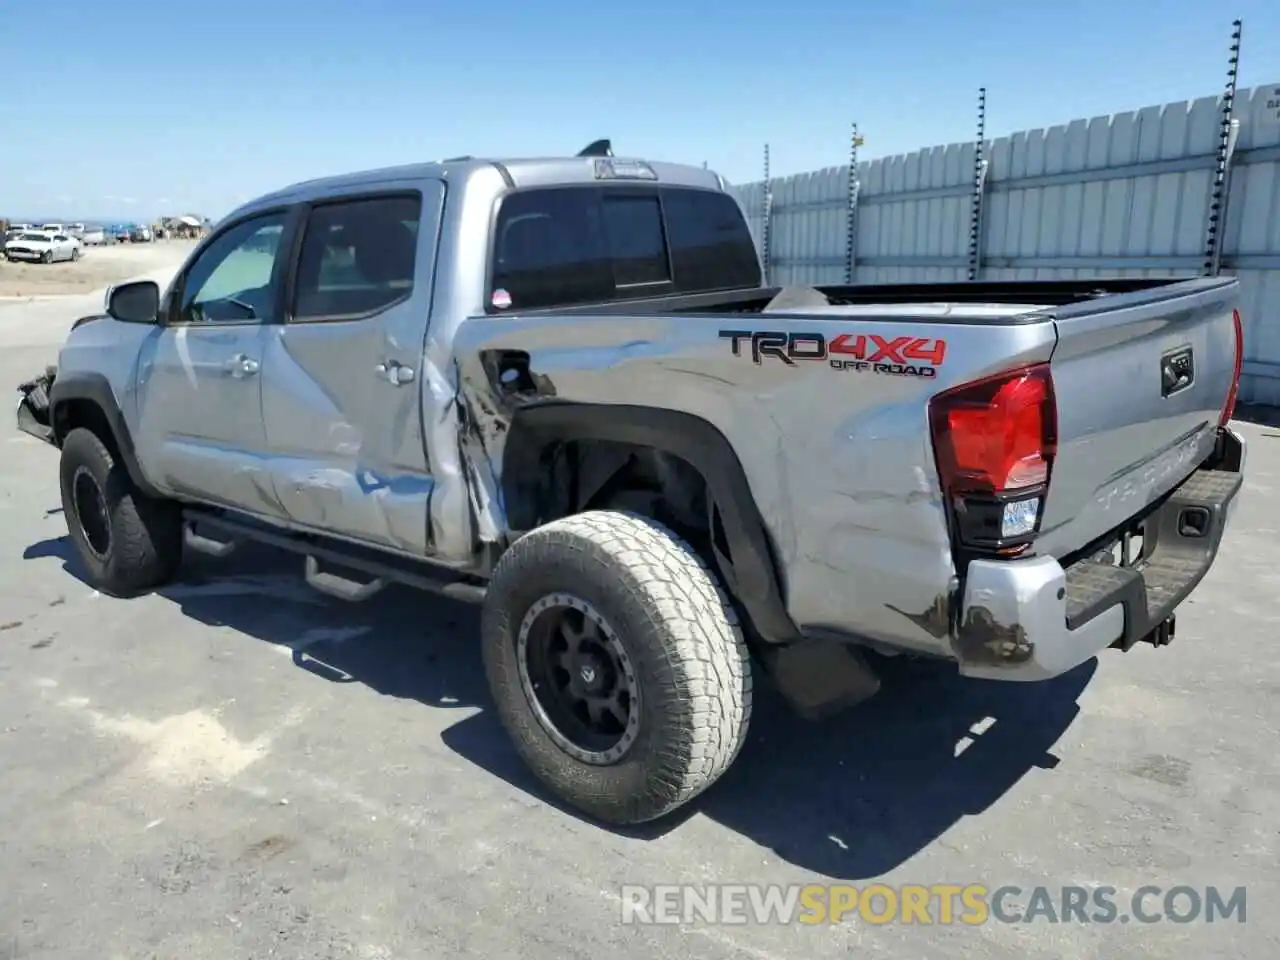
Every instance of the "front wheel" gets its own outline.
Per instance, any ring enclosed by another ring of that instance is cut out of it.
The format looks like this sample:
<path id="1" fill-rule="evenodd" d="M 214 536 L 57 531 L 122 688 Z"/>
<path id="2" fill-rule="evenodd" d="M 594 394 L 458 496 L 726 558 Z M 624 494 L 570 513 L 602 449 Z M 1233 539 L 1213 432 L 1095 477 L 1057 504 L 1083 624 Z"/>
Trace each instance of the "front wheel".
<path id="1" fill-rule="evenodd" d="M 79 427 L 68 434 L 62 446 L 60 473 L 62 505 L 71 539 L 92 586 L 111 595 L 126 596 L 150 590 L 171 580 L 180 565 L 184 538 L 180 508 L 176 503 L 149 498 L 136 487 L 123 464 L 118 463 L 102 440 L 93 431 Z"/>
<path id="2" fill-rule="evenodd" d="M 72 248 L 70 258 L 72 262 L 76 262 L 80 257 L 80 252 L 79 248 Z"/>
<path id="3" fill-rule="evenodd" d="M 699 795 L 725 773 L 745 742 L 753 699 L 750 658 L 732 607 L 694 550 L 657 523 L 638 515 L 616 511 L 593 511 L 553 522 L 520 538 L 501 559 L 489 586 L 483 617 L 482 646 L 487 678 L 502 722 L 527 766 L 558 796 L 596 819 L 612 824 L 634 824 L 659 818 Z"/>
<path id="4" fill-rule="evenodd" d="M 52 251 L 48 251 L 43 252 L 40 259 L 43 264 L 50 264 L 53 259 L 53 255 Z"/>

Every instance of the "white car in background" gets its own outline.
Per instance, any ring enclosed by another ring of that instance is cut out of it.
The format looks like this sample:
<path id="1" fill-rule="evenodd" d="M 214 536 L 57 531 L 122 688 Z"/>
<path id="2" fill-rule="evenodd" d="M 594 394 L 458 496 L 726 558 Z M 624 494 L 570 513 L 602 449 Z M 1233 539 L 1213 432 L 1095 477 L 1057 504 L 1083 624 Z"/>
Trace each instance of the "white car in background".
<path id="1" fill-rule="evenodd" d="M 46 233 L 42 231 L 32 231 L 21 233 L 5 242 L 4 253 L 7 260 L 12 261 L 20 260 L 47 263 L 58 261 L 77 261 L 81 254 L 82 246 L 79 240 L 62 233 Z"/>

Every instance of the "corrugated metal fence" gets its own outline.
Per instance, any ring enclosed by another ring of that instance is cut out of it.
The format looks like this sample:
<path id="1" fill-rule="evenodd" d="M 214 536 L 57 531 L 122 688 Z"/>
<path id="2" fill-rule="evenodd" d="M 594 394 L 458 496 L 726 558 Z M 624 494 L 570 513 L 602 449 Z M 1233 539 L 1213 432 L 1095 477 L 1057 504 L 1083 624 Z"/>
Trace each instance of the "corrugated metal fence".
<path id="1" fill-rule="evenodd" d="M 1209 97 L 1025 132 L 987 142 L 978 243 L 978 279 L 1002 280 L 1116 276 L 1192 276 L 1204 273 L 1211 201 L 1222 120 L 1221 98 Z M 856 283 L 955 281 L 968 277 L 976 145 L 948 145 L 858 164 L 854 211 L 853 276 Z M 1240 277 L 1244 295 L 1246 358 L 1242 400 L 1280 406 L 1280 83 L 1237 92 L 1220 267 Z M 850 202 L 849 166 L 770 180 L 768 258 L 771 283 L 841 283 L 845 280 Z M 734 187 L 759 244 L 764 220 L 766 184 L 759 182 Z"/>

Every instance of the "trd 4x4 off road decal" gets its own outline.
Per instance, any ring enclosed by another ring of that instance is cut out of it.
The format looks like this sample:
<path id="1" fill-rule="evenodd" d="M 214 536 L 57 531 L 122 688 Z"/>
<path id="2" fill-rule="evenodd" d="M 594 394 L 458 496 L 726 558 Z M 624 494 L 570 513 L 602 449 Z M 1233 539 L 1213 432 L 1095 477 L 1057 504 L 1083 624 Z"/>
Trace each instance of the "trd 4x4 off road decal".
<path id="1" fill-rule="evenodd" d="M 934 378 L 945 359 L 947 344 L 943 339 L 871 334 L 841 334 L 829 340 L 821 333 L 791 333 L 771 331 L 720 330 L 719 338 L 730 340 L 733 356 L 742 356 L 744 342 L 749 344 L 751 361 L 760 365 L 765 358 L 772 358 L 792 366 L 803 361 L 827 361 L 832 368 L 839 370 L 862 371 L 899 376 Z"/>

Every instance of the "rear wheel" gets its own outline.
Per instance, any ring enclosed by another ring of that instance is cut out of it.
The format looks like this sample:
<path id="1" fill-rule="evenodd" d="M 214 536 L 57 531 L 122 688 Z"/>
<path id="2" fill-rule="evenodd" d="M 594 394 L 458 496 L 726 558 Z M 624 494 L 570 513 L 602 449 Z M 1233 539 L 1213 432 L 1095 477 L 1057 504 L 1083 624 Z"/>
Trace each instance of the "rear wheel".
<path id="1" fill-rule="evenodd" d="M 503 557 L 488 588 L 481 635 L 486 672 L 501 720 L 528 766 L 556 795 L 599 820 L 621 825 L 659 818 L 697 796 L 723 775 L 742 747 L 749 724 L 752 689 L 749 656 L 733 610 L 711 574 L 690 547 L 661 525 L 637 515 L 615 511 L 594 511 L 553 522 L 519 539 Z"/>
<path id="2" fill-rule="evenodd" d="M 116 462 L 110 450 L 95 433 L 82 427 L 72 430 L 63 441 L 60 470 L 62 502 L 70 537 L 94 587 L 112 595 L 125 596 L 150 590 L 171 580 L 180 565 L 183 545 L 182 512 L 175 502 L 151 499 L 137 489 L 124 466 Z"/>

